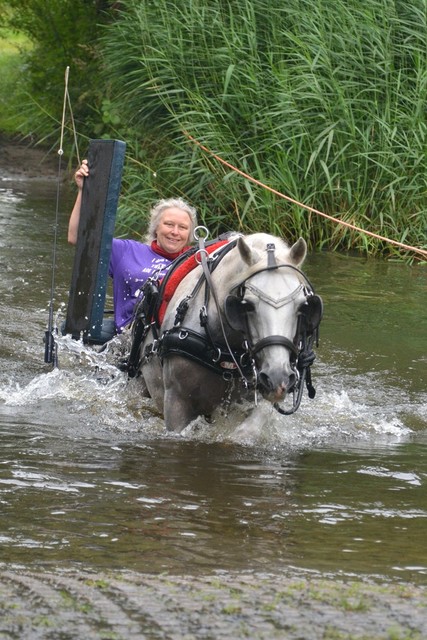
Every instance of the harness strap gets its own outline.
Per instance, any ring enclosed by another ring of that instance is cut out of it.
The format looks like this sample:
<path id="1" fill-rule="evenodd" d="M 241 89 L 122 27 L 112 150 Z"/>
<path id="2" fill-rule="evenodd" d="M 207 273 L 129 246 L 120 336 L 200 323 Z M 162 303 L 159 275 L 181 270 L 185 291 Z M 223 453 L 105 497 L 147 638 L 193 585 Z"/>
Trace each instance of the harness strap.
<path id="1" fill-rule="evenodd" d="M 268 256 L 267 268 L 268 270 L 277 268 L 277 266 L 275 256 L 275 247 L 274 243 L 268 243 L 266 248 L 267 250 L 267 258 Z"/>
<path id="2" fill-rule="evenodd" d="M 294 359 L 291 365 L 296 375 L 296 381 L 293 388 L 293 404 L 290 410 L 284 410 L 275 402 L 274 407 L 280 414 L 287 415 L 294 413 L 300 406 L 305 383 L 310 398 L 314 398 L 315 392 L 311 379 L 311 366 L 316 358 L 312 349 L 313 342 L 318 340 L 318 327 L 308 327 L 303 324 L 303 315 L 300 311 L 296 336 L 294 342 L 282 335 L 274 335 L 265 337 L 252 346 L 245 340 L 243 350 L 233 350 L 228 343 L 222 319 L 222 314 L 211 274 L 224 255 L 235 246 L 237 239 L 220 248 L 215 258 L 208 259 L 208 251 L 205 247 L 205 237 L 195 235 L 199 242 L 199 249 L 192 258 L 202 266 L 202 272 L 190 294 L 181 300 L 177 308 L 174 327 L 158 337 L 158 304 L 154 316 L 147 318 L 149 322 L 143 323 L 145 332 L 141 340 L 138 334 L 132 348 L 135 357 L 143 339 L 152 327 L 154 341 L 146 345 L 143 356 L 147 360 L 156 352 L 161 361 L 173 354 L 187 358 L 222 376 L 225 381 L 240 377 L 244 385 L 248 388 L 248 380 L 246 376 L 250 377 L 256 394 L 257 376 L 254 355 L 261 350 L 274 345 L 283 346 L 290 351 Z M 314 292 L 310 282 L 302 271 L 292 265 L 276 263 L 274 243 L 267 246 L 268 256 L 267 265 L 250 273 L 236 286 L 243 290 L 245 286 L 255 289 L 254 293 L 264 300 L 263 293 L 247 282 L 252 275 L 261 271 L 286 267 L 294 270 L 301 275 L 306 284 L 301 283 L 298 292 L 303 287 L 307 295 Z M 205 335 L 182 326 L 190 301 L 199 291 L 204 282 L 205 294 L 204 305 L 200 311 L 200 324 L 204 329 Z M 207 309 L 211 293 L 216 305 L 225 345 L 219 345 L 214 341 L 210 330 Z M 294 293 L 273 305 L 281 306 L 294 297 Z M 266 302 L 272 303 L 269 297 Z"/>
<path id="3" fill-rule="evenodd" d="M 205 248 L 204 238 L 199 237 L 199 246 L 200 258 L 202 266 L 202 272 L 192 291 L 189 295 L 182 299 L 177 308 L 174 322 L 174 326 L 178 326 L 182 324 L 188 309 L 189 302 L 198 292 L 204 283 L 206 287 L 205 296 L 205 308 L 206 310 L 209 298 L 209 293 L 212 287 L 211 273 L 213 272 L 220 262 L 229 251 L 235 247 L 237 240 L 227 241 L 220 241 L 223 243 L 219 247 L 212 241 L 205 246 L 212 247 L 216 254 L 215 257 L 207 261 L 206 254 L 209 254 L 209 249 Z M 203 316 L 203 308 L 201 311 L 201 319 Z M 165 301 L 161 299 L 162 306 Z"/>
<path id="4" fill-rule="evenodd" d="M 140 351 L 140 346 L 146 334 L 146 329 L 143 320 L 138 320 L 135 326 L 132 345 L 130 353 L 126 363 L 125 369 L 129 377 L 132 378 L 137 377 L 139 369 L 140 356 L 139 349 Z"/>
<path id="5" fill-rule="evenodd" d="M 137 377 L 139 373 L 140 357 L 140 347 L 143 341 L 148 334 L 150 327 L 152 327 L 154 338 L 158 337 L 156 326 L 152 319 L 158 300 L 159 293 L 156 281 L 151 278 L 144 283 L 142 290 L 143 296 L 135 308 L 134 317 L 132 325 L 132 340 L 131 349 L 129 355 L 125 361 L 121 363 L 121 370 L 127 371 L 129 378 Z"/>
<path id="6" fill-rule="evenodd" d="M 170 266 L 161 283 L 157 308 L 155 310 L 154 319 L 159 328 L 162 323 L 166 309 L 178 285 L 188 273 L 200 264 L 198 257 L 199 250 L 195 247 L 192 247 L 176 259 Z M 221 257 L 228 251 L 228 239 L 221 238 L 207 242 L 205 246 L 205 252 L 209 254 L 218 252 Z"/>
<path id="7" fill-rule="evenodd" d="M 151 328 L 155 342 L 158 340 L 162 316 L 173 292 L 167 291 L 171 276 L 181 267 L 190 270 L 195 267 L 197 263 L 195 257 L 197 251 L 196 247 L 192 247 L 174 260 L 166 274 L 159 284 L 157 280 L 153 278 L 147 280 L 142 289 L 142 297 L 135 310 L 132 326 L 132 342 L 129 356 L 120 363 L 120 369 L 127 372 L 130 377 L 136 377 L 139 373 L 141 356 L 140 351 L 141 345 Z M 235 245 L 237 240 L 229 241 L 220 237 L 218 240 L 213 240 L 207 243 L 205 253 L 217 252 L 217 258 L 209 261 L 209 270 L 213 271 L 221 260 Z M 190 299 L 195 296 L 206 280 L 205 272 L 202 272 L 191 294 L 182 299 L 177 308 L 174 322 L 174 326 L 181 326 L 188 309 Z M 185 263 L 191 257 L 195 263 L 185 267 Z M 211 337 L 210 341 L 212 346 L 216 350 L 216 346 Z"/>
<path id="8" fill-rule="evenodd" d="M 229 348 L 219 345 L 214 345 L 204 336 L 192 330 L 185 327 L 175 327 L 170 330 L 165 332 L 160 338 L 157 352 L 161 360 L 162 360 L 174 354 L 187 358 L 224 377 L 224 378 L 241 377 L 241 371 L 244 371 L 246 375 L 252 375 L 252 366 L 246 350 L 234 350 L 230 353 Z M 236 361 L 239 361 L 239 366 L 236 366 Z"/>
<path id="9" fill-rule="evenodd" d="M 223 338 L 229 354 L 241 378 L 247 383 L 244 373 L 228 342 L 224 325 L 220 306 L 216 291 L 211 276 L 211 272 L 216 267 L 210 268 L 206 257 L 207 252 L 204 246 L 205 237 L 199 235 L 199 249 L 201 262 L 204 276 L 206 281 L 205 290 L 205 303 L 200 312 L 200 322 L 206 333 L 209 339 L 210 343 L 214 345 L 214 343 L 209 326 L 207 311 L 209 297 L 211 291 L 216 307 L 219 321 Z M 230 242 L 228 247 L 221 255 L 221 260 L 227 252 L 237 244 L 237 238 L 234 241 Z"/>
<path id="10" fill-rule="evenodd" d="M 274 403 L 274 408 L 282 415 L 291 415 L 297 411 L 301 402 L 305 383 L 310 400 L 314 398 L 316 394 L 316 390 L 312 384 L 311 371 L 311 367 L 316 357 L 312 349 L 312 347 L 314 336 L 312 335 L 307 338 L 307 334 L 302 337 L 303 346 L 298 356 L 297 365 L 297 369 L 299 373 L 299 380 L 294 388 L 293 397 L 293 405 L 288 411 L 280 407 L 279 403 Z"/>

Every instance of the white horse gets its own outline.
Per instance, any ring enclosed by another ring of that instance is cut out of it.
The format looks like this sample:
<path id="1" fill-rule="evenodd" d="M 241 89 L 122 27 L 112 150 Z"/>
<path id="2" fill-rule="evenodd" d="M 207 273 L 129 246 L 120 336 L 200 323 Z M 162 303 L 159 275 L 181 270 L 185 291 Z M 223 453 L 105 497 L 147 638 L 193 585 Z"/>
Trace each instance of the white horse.
<path id="1" fill-rule="evenodd" d="M 166 429 L 179 432 L 198 416 L 209 417 L 217 406 L 247 397 L 253 399 L 257 389 L 283 413 L 290 413 L 298 409 L 305 377 L 310 397 L 315 396 L 309 375 L 314 356 L 311 348 L 322 314 L 321 298 L 314 294 L 311 284 L 299 268 L 305 258 L 307 250 L 305 241 L 301 238 L 290 248 L 282 239 L 267 234 L 259 233 L 231 238 L 226 245 L 208 255 L 202 244 L 195 256 L 199 264 L 184 277 L 174 292 L 161 321 L 144 318 L 145 334 L 139 353 L 139 371 L 143 377 L 148 393 L 164 416 Z M 281 410 L 278 404 L 292 391 L 294 399 L 291 411 Z"/>

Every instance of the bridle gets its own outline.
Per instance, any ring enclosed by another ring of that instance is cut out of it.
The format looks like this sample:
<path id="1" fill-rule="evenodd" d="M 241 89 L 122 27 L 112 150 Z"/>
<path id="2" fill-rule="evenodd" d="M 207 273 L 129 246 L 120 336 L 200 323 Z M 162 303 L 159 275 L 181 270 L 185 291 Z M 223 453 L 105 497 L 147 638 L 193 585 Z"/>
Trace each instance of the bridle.
<path id="1" fill-rule="evenodd" d="M 239 285 L 237 295 L 236 293 L 237 304 L 244 309 L 245 305 L 244 297 L 247 289 L 259 299 L 276 308 L 292 303 L 305 288 L 302 284 L 289 294 L 280 300 L 275 300 L 267 294 L 251 283 L 248 284 L 248 280 L 254 276 L 265 271 L 269 268 L 261 268 L 252 274 Z M 255 344 L 251 344 L 248 339 L 249 333 L 248 323 L 246 322 L 245 332 L 251 355 L 253 356 L 261 350 L 268 346 L 277 345 L 285 346 L 290 352 L 296 356 L 298 355 L 298 350 L 295 342 L 282 335 L 274 335 L 263 338 Z M 226 299 L 225 311 L 227 319 L 231 326 L 229 309 L 232 303 L 235 303 L 231 293 Z M 301 275 L 305 277 L 302 272 L 290 265 L 283 264 L 279 267 L 289 267 L 298 271 Z M 246 311 L 243 316 L 247 319 L 248 314 Z"/>
<path id="2" fill-rule="evenodd" d="M 318 329 L 323 310 L 323 306 L 320 296 L 315 294 L 313 286 L 305 274 L 298 267 L 285 263 L 277 264 L 274 258 L 274 245 L 269 245 L 267 250 L 269 259 L 267 265 L 254 270 L 234 288 L 236 294 L 231 293 L 225 300 L 225 315 L 230 325 L 244 333 L 246 348 L 253 362 L 256 354 L 263 349 L 270 346 L 284 346 L 290 353 L 291 367 L 295 376 L 295 381 L 292 387 L 293 402 L 291 409 L 285 410 L 277 402 L 273 405 L 278 412 L 284 415 L 289 415 L 297 411 L 301 403 L 305 382 L 309 398 L 314 398 L 316 393 L 311 380 L 311 372 L 310 368 L 315 359 L 313 344 L 318 345 Z M 303 293 L 304 299 L 298 309 L 298 319 L 296 332 L 293 341 L 283 335 L 273 335 L 262 338 L 254 344 L 249 340 L 250 333 L 248 319 L 248 313 L 245 309 L 246 303 L 244 298 L 246 290 L 250 290 L 252 294 L 272 306 L 278 308 L 291 303 Z M 300 284 L 288 295 L 278 300 L 273 299 L 249 281 L 253 276 L 265 271 L 283 268 L 290 269 L 296 272 L 300 280 Z M 307 322 L 308 318 L 306 311 L 310 311 L 312 306 L 310 315 L 317 314 L 317 318 L 312 326 Z M 240 317 L 240 322 L 237 326 L 233 319 Z M 257 375 L 257 368 L 255 364 L 253 368 Z M 257 379 L 256 387 L 260 386 Z"/>

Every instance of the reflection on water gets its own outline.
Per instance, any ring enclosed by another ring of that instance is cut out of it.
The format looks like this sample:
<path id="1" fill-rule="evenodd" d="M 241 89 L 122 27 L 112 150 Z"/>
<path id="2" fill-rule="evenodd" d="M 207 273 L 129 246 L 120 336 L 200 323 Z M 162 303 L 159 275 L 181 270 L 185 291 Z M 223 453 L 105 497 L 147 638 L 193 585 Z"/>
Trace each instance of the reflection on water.
<path id="1" fill-rule="evenodd" d="M 321 271 L 321 291 L 327 302 L 325 323 L 323 327 L 327 342 L 326 353 L 331 350 L 340 367 L 352 373 L 383 375 L 382 385 L 393 384 L 390 390 L 402 388 L 406 391 L 426 393 L 427 329 L 426 297 L 427 291 L 427 267 L 413 267 L 376 260 L 324 254 L 310 257 L 310 267 Z M 368 377 L 366 387 L 371 384 Z M 395 398 L 389 398 L 389 402 L 393 402 Z"/>
<path id="2" fill-rule="evenodd" d="M 289 565 L 331 573 L 367 573 L 424 581 L 427 574 L 425 535 L 427 512 L 425 489 L 427 443 L 411 441 L 368 446 L 328 446 L 295 452 L 271 446 L 265 448 L 164 437 L 146 438 L 143 433 L 117 433 L 100 429 L 99 433 L 78 424 L 52 427 L 8 421 L 3 415 L 2 431 L 3 453 L 0 477 L 3 522 L 0 540 L 3 562 L 49 566 L 86 565 L 96 569 L 122 568 L 153 572 L 198 572 L 216 570 L 284 571 Z"/>
<path id="3" fill-rule="evenodd" d="M 0 429 L 2 443 L 0 463 L 1 561 L 8 564 L 133 569 L 140 571 L 188 573 L 237 570 L 284 571 L 289 565 L 327 573 L 367 574 L 425 582 L 427 573 L 426 522 L 427 434 L 425 268 L 328 254 L 309 257 L 305 269 L 325 302 L 325 316 L 321 329 L 321 343 L 313 373 L 318 396 L 312 402 L 305 397 L 299 413 L 283 417 L 262 401 L 252 418 L 244 406 L 234 409 L 227 418 L 219 413 L 213 426 L 199 420 L 180 437 L 166 434 L 162 421 L 148 401 L 141 398 L 137 379 L 130 382 L 115 368 L 113 352 L 98 353 L 64 337 L 59 340 L 59 370 L 43 364 L 43 340 L 50 294 L 54 183 L 21 183 L 8 182 L 0 192 L 1 266 Z M 69 202 L 61 213 L 55 307 L 63 317 L 67 298 L 72 251 L 64 242 Z"/>

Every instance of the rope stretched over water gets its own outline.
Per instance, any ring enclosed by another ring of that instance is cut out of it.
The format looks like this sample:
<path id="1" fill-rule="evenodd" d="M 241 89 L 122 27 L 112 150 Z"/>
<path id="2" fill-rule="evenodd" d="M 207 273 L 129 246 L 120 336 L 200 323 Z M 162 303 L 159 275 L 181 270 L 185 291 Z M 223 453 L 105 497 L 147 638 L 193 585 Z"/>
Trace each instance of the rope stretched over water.
<path id="1" fill-rule="evenodd" d="M 192 136 L 186 130 L 182 133 L 192 142 L 205 152 L 225 166 L 255 184 L 294 204 L 311 212 L 321 216 L 337 224 L 341 225 L 358 232 L 364 234 L 414 253 L 420 254 L 425 259 L 427 259 L 427 250 L 405 244 L 400 242 L 363 229 L 350 223 L 329 215 L 308 205 L 306 205 L 290 197 L 267 185 L 239 169 L 216 154 Z"/>

